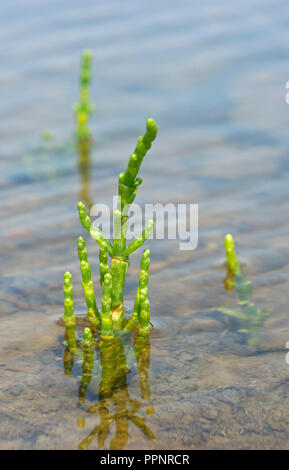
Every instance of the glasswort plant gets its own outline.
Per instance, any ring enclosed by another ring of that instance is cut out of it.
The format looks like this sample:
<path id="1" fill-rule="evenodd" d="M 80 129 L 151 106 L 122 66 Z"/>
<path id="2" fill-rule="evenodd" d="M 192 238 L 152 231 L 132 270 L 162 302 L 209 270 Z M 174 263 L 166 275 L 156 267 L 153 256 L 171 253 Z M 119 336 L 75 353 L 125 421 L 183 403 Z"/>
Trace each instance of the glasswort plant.
<path id="1" fill-rule="evenodd" d="M 91 132 L 88 126 L 88 122 L 91 115 L 94 109 L 94 107 L 90 100 L 91 67 L 92 59 L 92 54 L 90 50 L 84 50 L 82 54 L 81 68 L 80 73 L 80 84 L 79 101 L 75 104 L 73 108 L 75 112 L 76 116 L 76 121 L 77 125 L 76 132 L 76 136 L 77 140 L 91 139 Z"/>
<path id="2" fill-rule="evenodd" d="M 102 338 L 112 338 L 116 330 L 132 331 L 137 326 L 140 333 L 145 335 L 151 330 L 150 317 L 150 309 L 148 297 L 148 286 L 150 255 L 150 250 L 144 250 L 141 260 L 141 268 L 139 282 L 135 300 L 133 313 L 128 321 L 124 318 L 123 303 L 123 293 L 130 255 L 140 247 L 151 235 L 154 221 L 150 220 L 139 238 L 135 238 L 128 246 L 126 238 L 130 206 L 136 197 L 138 187 L 142 181 L 137 175 L 143 160 L 157 134 L 157 127 L 154 119 L 148 119 L 146 125 L 146 133 L 139 138 L 134 153 L 130 156 L 126 171 L 119 174 L 118 197 L 117 209 L 113 213 L 114 238 L 112 244 L 105 237 L 101 230 L 93 225 L 82 202 L 78 203 L 79 218 L 83 226 L 100 246 L 99 253 L 99 271 L 102 290 L 101 310 L 99 311 L 96 303 L 94 287 L 91 277 L 91 270 L 87 255 L 85 240 L 80 236 L 78 240 L 78 253 L 82 278 L 82 285 L 87 306 L 87 318 L 94 329 L 100 329 Z M 75 321 L 73 302 L 73 289 L 70 272 L 66 272 L 64 276 L 64 321 L 67 326 L 75 326 Z M 107 262 L 110 256 L 111 262 Z"/>

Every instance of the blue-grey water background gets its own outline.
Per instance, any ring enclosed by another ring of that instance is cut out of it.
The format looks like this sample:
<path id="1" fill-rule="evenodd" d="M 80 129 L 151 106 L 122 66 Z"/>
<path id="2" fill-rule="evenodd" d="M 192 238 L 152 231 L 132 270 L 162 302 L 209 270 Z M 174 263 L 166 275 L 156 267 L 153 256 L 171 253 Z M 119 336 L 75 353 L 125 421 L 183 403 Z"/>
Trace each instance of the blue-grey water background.
<path id="1" fill-rule="evenodd" d="M 39 151 L 42 132 L 50 128 L 57 142 L 64 143 L 72 136 L 74 125 L 72 105 L 77 99 L 80 57 L 83 49 L 90 48 L 93 53 L 93 74 L 91 94 L 95 109 L 91 122 L 94 137 L 99 143 L 92 155 L 89 192 L 92 201 L 109 203 L 116 192 L 117 174 L 123 170 L 148 117 L 154 117 L 159 127 L 159 134 L 141 169 L 142 183 L 137 200 L 141 205 L 148 202 L 199 203 L 199 244 L 195 251 L 179 251 L 179 240 L 148 240 L 147 245 L 151 250 L 150 300 L 155 331 L 151 337 L 151 361 L 149 377 L 154 414 L 145 417 L 157 440 L 152 443 L 131 423 L 127 448 L 288 448 L 288 400 L 289 366 L 285 361 L 285 344 L 289 339 L 288 291 L 289 253 L 288 235 L 289 193 L 289 107 L 285 101 L 285 85 L 289 77 L 288 62 L 289 16 L 288 3 L 282 0 L 194 1 L 151 0 L 142 1 L 1 0 L 0 57 L 1 110 L 0 127 L 1 272 L 0 363 L 0 448 L 75 448 L 97 423 L 96 416 L 87 417 L 86 409 L 77 405 L 78 377 L 66 378 L 63 373 L 63 329 L 56 323 L 63 311 L 62 273 L 69 268 L 74 278 L 76 311 L 83 311 L 84 306 L 76 247 L 77 236 L 85 234 L 78 221 L 76 205 L 82 190 L 83 180 L 78 168 L 76 152 L 66 146 L 51 152 Z M 216 309 L 221 306 L 235 308 L 238 300 L 235 292 L 226 293 L 222 287 L 225 274 L 223 238 L 229 231 L 235 236 L 238 253 L 247 276 L 253 282 L 254 302 L 262 308 L 271 308 L 275 313 L 264 323 L 259 353 L 249 353 L 237 326 Z M 127 305 L 131 306 L 136 288 L 140 256 L 133 258 L 126 291 Z M 134 368 L 128 376 L 130 393 L 138 398 L 137 372 Z M 92 240 L 87 241 L 93 269 L 97 273 L 97 248 Z M 79 418 L 87 419 L 84 429 L 76 425 Z M 98 448 L 94 440 L 89 448 Z M 145 407 L 138 412 L 145 415 Z"/>

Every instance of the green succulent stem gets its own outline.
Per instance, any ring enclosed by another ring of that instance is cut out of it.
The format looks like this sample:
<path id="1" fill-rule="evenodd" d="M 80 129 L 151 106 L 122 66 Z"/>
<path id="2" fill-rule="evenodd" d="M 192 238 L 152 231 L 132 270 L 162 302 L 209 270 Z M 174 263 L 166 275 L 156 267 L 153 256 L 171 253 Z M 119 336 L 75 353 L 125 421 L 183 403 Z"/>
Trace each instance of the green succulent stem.
<path id="1" fill-rule="evenodd" d="M 112 246 L 108 240 L 106 239 L 101 230 L 96 227 L 94 227 L 90 218 L 87 213 L 86 209 L 83 203 L 79 201 L 78 206 L 79 217 L 83 226 L 98 243 L 103 247 L 104 247 L 109 254 L 112 255 Z"/>
<path id="2" fill-rule="evenodd" d="M 138 287 L 135 299 L 133 312 L 131 316 L 127 322 L 125 326 L 125 332 L 130 332 L 134 330 L 137 325 L 139 321 L 140 305 L 140 298 L 139 293 L 139 289 Z"/>
<path id="3" fill-rule="evenodd" d="M 128 331 L 132 331 L 139 321 L 139 334 L 147 335 L 151 329 L 150 316 L 150 306 L 148 298 L 148 283 L 149 277 L 150 255 L 150 250 L 146 249 L 142 255 L 141 262 L 141 266 L 138 289 L 136 294 L 133 313 L 131 317 L 127 323 L 125 329 Z"/>
<path id="4" fill-rule="evenodd" d="M 113 337 L 113 331 L 112 314 L 111 310 L 112 296 L 112 277 L 110 273 L 105 274 L 102 286 L 102 299 L 101 322 L 101 335 L 103 339 L 108 339 Z"/>
<path id="5" fill-rule="evenodd" d="M 141 267 L 139 283 L 139 318 L 140 326 L 141 330 L 146 332 L 150 331 L 151 327 L 150 320 L 150 306 L 148 298 L 148 286 L 149 274 L 150 256 L 150 252 L 147 248 L 143 253 L 141 261 Z"/>
<path id="6" fill-rule="evenodd" d="M 78 254 L 80 262 L 80 266 L 82 278 L 82 285 L 83 289 L 88 310 L 88 318 L 93 326 L 97 328 L 100 323 L 100 314 L 97 307 L 96 303 L 93 283 L 91 279 L 91 268 L 87 258 L 87 253 L 85 241 L 82 237 L 78 237 Z"/>
<path id="7" fill-rule="evenodd" d="M 91 115 L 93 111 L 94 107 L 90 101 L 90 94 L 91 72 L 92 54 L 90 50 L 85 50 L 82 55 L 80 77 L 80 82 L 79 101 L 75 104 L 73 108 L 76 116 L 76 136 L 78 140 L 86 140 L 91 138 L 91 132 L 88 126 L 88 122 Z"/>
<path id="8" fill-rule="evenodd" d="M 126 257 L 127 256 L 128 256 L 139 248 L 151 235 L 153 230 L 154 222 L 151 220 L 149 220 L 147 225 L 143 231 L 141 237 L 134 239 L 126 249 L 124 253 Z"/>
<path id="9" fill-rule="evenodd" d="M 74 312 L 73 290 L 72 279 L 71 273 L 68 270 L 64 275 L 64 283 L 63 287 L 64 297 L 64 313 L 63 320 L 67 328 L 68 327 L 75 327 L 76 322 Z"/>
<path id="10" fill-rule="evenodd" d="M 236 273 L 240 271 L 240 264 L 237 258 L 237 256 L 235 250 L 235 244 L 233 236 L 230 234 L 226 234 L 224 244 L 225 248 L 227 261 L 227 265 L 228 267 L 235 276 L 237 274 Z"/>
<path id="11" fill-rule="evenodd" d="M 114 231 L 113 252 L 111 266 L 111 270 L 113 287 L 112 292 L 113 292 L 112 303 L 113 313 L 118 326 L 122 323 L 123 317 L 123 291 L 129 260 L 129 255 L 142 245 L 146 239 L 151 236 L 153 225 L 153 221 L 149 221 L 148 225 L 143 231 L 141 237 L 136 239 L 126 248 L 126 237 L 128 220 L 129 208 L 135 198 L 138 187 L 142 181 L 137 175 L 144 157 L 151 146 L 152 141 L 155 139 L 157 132 L 157 127 L 153 119 L 148 119 L 146 125 L 146 131 L 144 135 L 139 138 L 133 154 L 130 158 L 125 173 L 119 174 L 119 185 L 118 192 L 119 194 L 117 208 L 114 212 Z"/>
<path id="12" fill-rule="evenodd" d="M 109 273 L 108 256 L 106 248 L 104 245 L 100 245 L 99 254 L 99 268 L 100 280 L 100 284 L 102 285 L 104 278 L 105 274 Z"/>
<path id="13" fill-rule="evenodd" d="M 112 316 L 115 329 L 120 330 L 122 326 L 123 318 L 123 292 L 128 264 L 125 260 L 114 257 L 112 257 L 110 271 L 112 278 Z"/>
<path id="14" fill-rule="evenodd" d="M 146 131 L 144 135 L 139 138 L 133 154 L 130 156 L 128 165 L 124 174 L 123 180 L 123 184 L 130 189 L 132 195 L 135 189 L 134 185 L 136 181 L 136 177 L 139 171 L 142 162 L 144 157 L 151 146 L 152 142 L 156 137 L 158 129 L 154 120 L 150 118 L 146 123 Z M 132 203 L 130 200 L 126 200 L 126 202 L 124 198 L 125 205 Z"/>
<path id="15" fill-rule="evenodd" d="M 80 387 L 79 388 L 79 403 L 82 404 L 85 402 L 86 395 L 86 391 L 91 380 L 94 362 L 94 346 L 93 337 L 90 328 L 86 328 L 84 329 L 82 345 L 83 343 L 83 357 L 82 370 L 83 370 Z"/>

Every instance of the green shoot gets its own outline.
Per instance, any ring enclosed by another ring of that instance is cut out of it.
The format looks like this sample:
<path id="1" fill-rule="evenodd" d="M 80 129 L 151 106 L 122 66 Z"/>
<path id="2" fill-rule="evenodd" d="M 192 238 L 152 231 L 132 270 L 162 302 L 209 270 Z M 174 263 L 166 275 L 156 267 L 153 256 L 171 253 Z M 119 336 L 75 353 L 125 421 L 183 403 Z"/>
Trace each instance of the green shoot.
<path id="1" fill-rule="evenodd" d="M 265 319 L 271 315 L 273 311 L 259 309 L 252 301 L 252 285 L 251 281 L 247 280 L 242 270 L 235 251 L 233 235 L 228 234 L 225 238 L 225 248 L 226 252 L 228 273 L 227 274 L 227 278 L 233 278 L 234 281 L 230 283 L 236 289 L 239 299 L 239 304 L 241 311 L 228 308 L 218 308 L 218 310 L 228 316 L 242 320 L 245 324 L 246 328 L 239 329 L 239 332 L 246 334 L 247 342 L 248 346 L 253 347 L 258 347 L 260 340 L 260 331 Z M 229 286 L 226 279 L 225 286 Z"/>

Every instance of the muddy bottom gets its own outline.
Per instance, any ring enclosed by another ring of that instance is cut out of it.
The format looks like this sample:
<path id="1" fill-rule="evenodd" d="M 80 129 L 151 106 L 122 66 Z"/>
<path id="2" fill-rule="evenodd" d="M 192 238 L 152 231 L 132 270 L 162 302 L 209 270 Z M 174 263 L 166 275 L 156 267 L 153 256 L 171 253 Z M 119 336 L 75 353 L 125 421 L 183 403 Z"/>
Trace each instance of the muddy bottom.
<path id="1" fill-rule="evenodd" d="M 35 312 L 28 315 L 16 314 L 2 321 L 0 366 L 2 379 L 0 387 L 1 399 L 0 412 L 1 418 L 0 449 L 122 449 L 205 449 L 288 448 L 287 430 L 289 425 L 287 407 L 289 378 L 285 355 L 284 344 L 271 326 L 269 338 L 263 328 L 262 342 L 256 352 L 247 347 L 242 336 L 234 331 L 231 324 L 216 313 L 210 311 L 200 316 L 197 312 L 190 318 L 183 317 L 181 322 L 173 322 L 165 315 L 159 325 L 152 330 L 149 338 L 150 350 L 146 360 L 147 379 L 145 389 L 141 387 L 142 368 L 138 369 L 131 345 L 125 345 L 129 363 L 127 369 L 116 387 L 109 394 L 107 402 L 103 401 L 100 395 L 101 367 L 93 369 L 94 378 L 87 390 L 84 403 L 79 403 L 78 397 L 82 371 L 82 359 L 75 357 L 72 374 L 64 374 L 65 331 L 58 314 L 47 316 Z M 289 329 L 282 334 L 289 337 Z"/>

